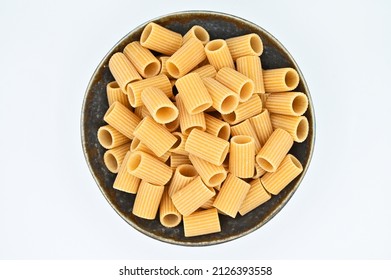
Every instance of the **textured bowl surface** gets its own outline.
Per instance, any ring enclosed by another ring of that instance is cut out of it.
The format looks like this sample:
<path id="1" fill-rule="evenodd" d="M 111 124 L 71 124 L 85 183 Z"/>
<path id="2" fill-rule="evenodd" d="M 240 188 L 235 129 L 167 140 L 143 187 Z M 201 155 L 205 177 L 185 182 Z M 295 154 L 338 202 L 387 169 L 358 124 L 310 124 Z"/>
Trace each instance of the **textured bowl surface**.
<path id="1" fill-rule="evenodd" d="M 200 246 L 216 244 L 232 240 L 247 234 L 259 228 L 277 214 L 289 200 L 297 189 L 307 170 L 310 162 L 314 146 L 315 132 L 315 120 L 311 97 L 303 76 L 293 58 L 283 46 L 270 34 L 259 26 L 240 18 L 231 15 L 206 11 L 187 11 L 163 16 L 150 21 L 152 21 L 184 35 L 193 25 L 203 26 L 210 34 L 211 40 L 219 38 L 224 39 L 250 33 L 258 33 L 263 42 L 265 48 L 261 57 L 263 69 L 268 69 L 286 67 L 291 67 L 297 70 L 300 76 L 300 82 L 296 90 L 305 93 L 309 99 L 309 107 L 305 115 L 308 119 L 310 127 L 308 139 L 301 144 L 295 143 L 290 152 L 298 158 L 304 167 L 304 171 L 281 192 L 259 207 L 242 217 L 239 213 L 235 219 L 220 214 L 221 232 L 197 237 L 185 238 L 182 223 L 178 226 L 170 229 L 163 227 L 157 219 L 152 221 L 139 218 L 133 215 L 132 211 L 135 195 L 129 194 L 115 190 L 112 186 L 115 178 L 115 174 L 110 173 L 103 163 L 103 156 L 105 149 L 98 144 L 97 135 L 98 128 L 104 124 L 103 117 L 108 107 L 108 102 L 106 96 L 106 85 L 114 79 L 108 68 L 108 60 L 115 52 L 122 51 L 127 44 L 140 38 L 141 33 L 144 27 L 148 22 L 136 28 L 119 41 L 107 54 L 99 64 L 88 85 L 84 99 L 81 118 L 81 130 L 83 151 L 91 172 L 100 190 L 114 210 L 127 222 L 134 228 L 151 237 L 168 243 L 191 246 Z"/>

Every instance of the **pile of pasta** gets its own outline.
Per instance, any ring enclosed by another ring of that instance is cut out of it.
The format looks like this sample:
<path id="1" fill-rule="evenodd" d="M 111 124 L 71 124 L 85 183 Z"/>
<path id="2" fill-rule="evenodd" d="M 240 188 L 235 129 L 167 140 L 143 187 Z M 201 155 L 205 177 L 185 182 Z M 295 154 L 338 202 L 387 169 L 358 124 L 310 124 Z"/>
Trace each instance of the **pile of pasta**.
<path id="1" fill-rule="evenodd" d="M 164 227 L 176 227 L 183 221 L 184 235 L 188 237 L 221 232 L 219 215 L 227 215 L 234 218 L 239 214 L 245 215 L 270 199 L 272 195 L 276 195 L 303 171 L 300 161 L 289 152 L 294 142 L 303 142 L 308 134 L 309 124 L 304 114 L 308 106 L 307 95 L 293 90 L 298 86 L 299 76 L 295 69 L 289 67 L 276 69 L 263 70 L 260 57 L 263 51 L 263 44 L 259 35 L 253 33 L 227 39 L 210 40 L 208 32 L 202 26 L 193 26 L 184 36 L 152 22 L 144 28 L 139 41 L 130 42 L 121 52 L 114 53 L 109 61 L 109 68 L 115 79 L 107 85 L 108 109 L 104 116 L 105 125 L 98 129 L 98 140 L 105 149 L 104 161 L 109 171 L 117 174 L 112 188 L 135 195 L 132 213 L 140 218 L 154 220 L 159 213 L 159 220 Z"/>

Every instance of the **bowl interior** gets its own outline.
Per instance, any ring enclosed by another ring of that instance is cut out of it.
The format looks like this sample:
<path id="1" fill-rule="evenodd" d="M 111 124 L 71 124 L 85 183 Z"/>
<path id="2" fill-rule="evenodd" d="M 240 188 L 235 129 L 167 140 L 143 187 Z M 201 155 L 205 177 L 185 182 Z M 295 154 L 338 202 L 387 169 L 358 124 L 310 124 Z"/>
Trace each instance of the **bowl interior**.
<path id="1" fill-rule="evenodd" d="M 97 132 L 99 127 L 105 124 L 103 117 L 108 107 L 108 102 L 106 96 L 106 85 L 114 79 L 108 68 L 108 60 L 115 52 L 122 51 L 127 44 L 140 38 L 141 33 L 146 23 L 136 28 L 119 41 L 108 53 L 98 66 L 89 83 L 85 96 L 82 111 L 81 126 L 82 144 L 87 163 L 100 190 L 114 210 L 127 222 L 136 229 L 149 236 L 165 242 L 182 245 L 197 246 L 216 244 L 232 240 L 249 233 L 261 227 L 281 210 L 291 197 L 298 187 L 305 174 L 311 159 L 314 143 L 314 116 L 311 97 L 303 76 L 298 66 L 286 49 L 271 35 L 259 26 L 234 16 L 213 12 L 192 11 L 177 13 L 163 16 L 152 21 L 184 35 L 193 25 L 199 25 L 203 27 L 209 32 L 211 40 L 219 38 L 224 39 L 250 33 L 257 33 L 262 39 L 264 46 L 264 50 L 261 56 L 262 68 L 267 69 L 285 67 L 291 67 L 296 69 L 300 76 L 300 82 L 296 90 L 305 93 L 309 99 L 309 107 L 305 114 L 309 122 L 309 137 L 302 143 L 295 143 L 290 152 L 297 157 L 304 167 L 304 171 L 284 189 L 278 194 L 262 205 L 244 216 L 237 215 L 235 219 L 220 214 L 221 232 L 197 237 L 185 238 L 182 223 L 174 228 L 164 228 L 157 219 L 152 221 L 139 218 L 133 215 L 132 211 L 135 195 L 130 194 L 115 190 L 112 186 L 116 175 L 109 172 L 105 166 L 103 160 L 104 149 L 97 140 Z"/>

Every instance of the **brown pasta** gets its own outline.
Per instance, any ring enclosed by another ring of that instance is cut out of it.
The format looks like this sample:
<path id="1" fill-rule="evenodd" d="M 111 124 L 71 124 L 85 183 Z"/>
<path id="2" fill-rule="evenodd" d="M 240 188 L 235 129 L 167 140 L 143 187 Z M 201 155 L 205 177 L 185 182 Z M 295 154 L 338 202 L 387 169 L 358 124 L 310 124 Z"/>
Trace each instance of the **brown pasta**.
<path id="1" fill-rule="evenodd" d="M 116 81 L 114 81 L 107 84 L 106 89 L 107 96 L 109 107 L 116 101 L 120 102 L 121 103 L 126 107 L 129 108 L 131 107 L 128 100 L 127 96 L 121 89 Z"/>
<path id="2" fill-rule="evenodd" d="M 307 118 L 304 116 L 294 117 L 296 116 L 290 116 L 275 114 L 271 114 L 270 118 L 274 129 L 279 128 L 281 128 L 287 131 L 292 136 L 294 141 L 301 143 L 306 140 L 307 137 L 309 132 L 309 124 Z"/>
<path id="3" fill-rule="evenodd" d="M 126 154 L 120 167 L 117 175 L 115 180 L 113 184 L 113 188 L 121 191 L 129 193 L 136 194 L 141 180 L 127 172 L 127 163 L 131 153 L 129 150 Z"/>
<path id="4" fill-rule="evenodd" d="M 233 59 L 230 52 L 227 44 L 225 40 L 220 39 L 216 39 L 211 41 L 205 45 L 205 53 L 207 57 L 210 64 L 214 66 L 217 71 L 224 67 L 229 67 L 233 69 L 235 68 Z"/>
<path id="5" fill-rule="evenodd" d="M 140 42 L 142 46 L 166 55 L 172 55 L 181 47 L 182 43 L 182 38 L 181 34 L 177 33 L 159 25 L 155 23 L 151 22 L 151 23 L 147 24 L 144 29 L 141 35 Z"/>
<path id="6" fill-rule="evenodd" d="M 147 78 L 155 76 L 160 72 L 161 65 L 159 60 L 146 48 L 141 45 L 139 41 L 135 41 L 130 43 L 124 48 L 123 52 L 130 61 L 134 66 L 138 72 L 142 77 Z"/>
<path id="7" fill-rule="evenodd" d="M 129 83 L 135 81 L 143 79 L 141 77 L 135 68 L 123 53 L 117 52 L 119 53 L 116 53 L 110 58 L 109 63 L 109 68 L 111 73 L 113 74 L 114 78 L 120 87 L 123 92 L 126 92 L 126 88 Z"/>
<path id="8" fill-rule="evenodd" d="M 232 57 L 235 60 L 241 57 L 250 55 L 253 56 L 259 56 L 262 54 L 263 50 L 263 44 L 261 39 L 258 34 L 253 33 L 240 36 L 227 39 L 226 40 L 229 49 Z"/>
<path id="9" fill-rule="evenodd" d="M 278 92 L 282 92 L 294 90 L 298 86 L 300 79 L 299 81 L 299 76 L 296 70 L 292 68 L 286 67 L 288 68 L 283 68 L 264 70 L 263 72 L 263 76 L 265 91 L 269 93 Z"/>

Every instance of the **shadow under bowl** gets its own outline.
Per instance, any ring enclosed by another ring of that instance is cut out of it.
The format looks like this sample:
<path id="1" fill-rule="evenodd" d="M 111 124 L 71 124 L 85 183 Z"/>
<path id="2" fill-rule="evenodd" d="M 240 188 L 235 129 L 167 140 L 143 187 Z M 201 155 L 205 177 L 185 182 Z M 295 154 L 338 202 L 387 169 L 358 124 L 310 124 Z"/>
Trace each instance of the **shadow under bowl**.
<path id="1" fill-rule="evenodd" d="M 167 15 L 151 20 L 154 22 L 184 35 L 193 25 L 200 25 L 209 32 L 211 40 L 219 38 L 225 39 L 250 33 L 257 33 L 263 41 L 264 49 L 261 59 L 263 69 L 290 67 L 296 69 L 300 77 L 300 83 L 295 90 L 305 93 L 309 100 L 309 107 L 305 114 L 309 122 L 309 131 L 308 138 L 302 143 L 295 143 L 290 151 L 303 165 L 304 171 L 278 194 L 265 203 L 244 216 L 239 215 L 234 219 L 220 214 L 221 232 L 207 235 L 192 237 L 185 237 L 182 224 L 173 228 L 165 228 L 160 223 L 158 217 L 154 220 L 145 220 L 133 215 L 132 211 L 135 195 L 116 190 L 112 187 L 116 174 L 109 172 L 103 161 L 104 148 L 100 145 L 97 139 L 97 130 L 105 124 L 103 117 L 108 108 L 108 103 L 106 95 L 106 85 L 114 79 L 108 67 L 108 61 L 113 54 L 123 50 L 125 46 L 131 42 L 139 39 L 143 29 L 148 22 L 137 27 L 123 38 L 110 50 L 97 67 L 90 81 L 86 91 L 82 108 L 81 124 L 82 147 L 89 168 L 100 190 L 113 209 L 128 223 L 134 228 L 148 236 L 169 243 L 188 246 L 202 246 L 223 243 L 241 237 L 261 227 L 278 213 L 286 204 L 295 192 L 306 173 L 313 153 L 315 136 L 315 123 L 313 106 L 308 88 L 300 69 L 292 57 L 279 41 L 264 29 L 246 20 L 230 15 L 216 12 L 204 11 L 186 11 Z"/>

